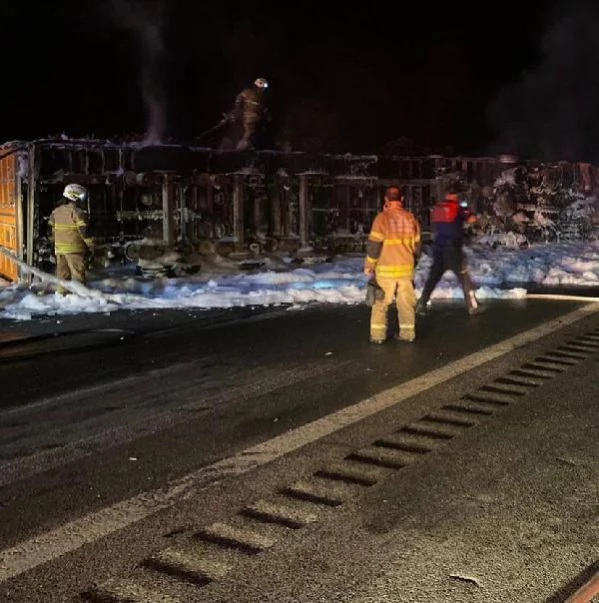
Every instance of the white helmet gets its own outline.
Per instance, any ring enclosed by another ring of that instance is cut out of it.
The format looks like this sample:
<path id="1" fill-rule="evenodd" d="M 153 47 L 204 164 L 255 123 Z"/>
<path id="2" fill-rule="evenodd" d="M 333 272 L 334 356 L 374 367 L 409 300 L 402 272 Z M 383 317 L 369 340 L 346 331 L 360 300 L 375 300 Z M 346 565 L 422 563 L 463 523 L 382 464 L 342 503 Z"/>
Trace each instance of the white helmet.
<path id="1" fill-rule="evenodd" d="M 75 202 L 80 201 L 84 201 L 87 197 L 87 189 L 81 185 L 77 184 L 69 184 L 64 188 L 63 196 Z"/>
<path id="2" fill-rule="evenodd" d="M 264 89 L 268 88 L 269 85 L 267 80 L 264 78 L 259 78 L 254 81 L 254 85 L 259 88 Z"/>

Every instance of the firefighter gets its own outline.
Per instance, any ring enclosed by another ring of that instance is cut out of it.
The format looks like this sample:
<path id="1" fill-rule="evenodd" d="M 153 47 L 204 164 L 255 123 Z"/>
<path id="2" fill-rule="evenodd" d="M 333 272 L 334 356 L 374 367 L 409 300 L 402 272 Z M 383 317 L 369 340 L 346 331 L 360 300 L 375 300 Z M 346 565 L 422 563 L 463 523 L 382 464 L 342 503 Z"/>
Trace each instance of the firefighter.
<path id="1" fill-rule="evenodd" d="M 384 293 L 384 298 L 375 300 L 372 306 L 370 328 L 370 342 L 380 344 L 387 339 L 388 310 L 395 296 L 399 322 L 399 333 L 395 338 L 401 341 L 410 342 L 415 341 L 415 306 L 416 302 L 413 278 L 421 247 L 421 235 L 419 223 L 413 214 L 403 207 L 403 198 L 401 190 L 398 186 L 391 186 L 386 190 L 384 210 L 375 217 L 368 239 L 364 271 L 367 276 L 375 277 L 378 285 Z"/>
<path id="2" fill-rule="evenodd" d="M 85 283 L 86 279 L 86 264 L 89 258 L 93 256 L 94 242 L 89 233 L 88 217 L 83 205 L 87 198 L 87 190 L 79 184 L 69 184 L 65 188 L 62 196 L 49 218 L 49 223 L 57 262 L 56 275 L 60 280 L 70 280 Z"/>
<path id="3" fill-rule="evenodd" d="M 270 118 L 268 111 L 265 105 L 265 93 L 269 86 L 268 81 L 263 78 L 259 78 L 254 81 L 253 86 L 246 88 L 237 95 L 234 105 L 227 118 L 231 124 L 239 129 L 238 137 L 240 136 L 236 146 L 238 150 L 252 149 L 259 146 L 259 138 L 262 133 L 264 122 Z"/>
<path id="4" fill-rule="evenodd" d="M 447 270 L 451 270 L 457 277 L 462 288 L 467 309 L 469 314 L 476 314 L 479 310 L 479 304 L 475 296 L 474 287 L 469 275 L 465 256 L 463 251 L 464 225 L 475 222 L 477 218 L 461 205 L 458 194 L 452 192 L 445 195 L 445 199 L 434 206 L 431 213 L 431 219 L 433 230 L 433 262 L 421 296 L 416 307 L 417 314 L 422 315 L 427 313 L 427 305 L 433 290 Z"/>

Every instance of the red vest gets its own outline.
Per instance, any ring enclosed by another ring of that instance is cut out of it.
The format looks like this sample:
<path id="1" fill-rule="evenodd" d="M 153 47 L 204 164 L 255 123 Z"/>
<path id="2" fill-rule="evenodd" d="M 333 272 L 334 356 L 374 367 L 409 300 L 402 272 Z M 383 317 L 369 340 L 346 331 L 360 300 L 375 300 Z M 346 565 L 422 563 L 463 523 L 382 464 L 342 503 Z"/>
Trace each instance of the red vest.
<path id="1" fill-rule="evenodd" d="M 432 210 L 432 221 L 435 223 L 454 223 L 458 217 L 460 209 L 459 203 L 443 201 L 435 205 Z"/>

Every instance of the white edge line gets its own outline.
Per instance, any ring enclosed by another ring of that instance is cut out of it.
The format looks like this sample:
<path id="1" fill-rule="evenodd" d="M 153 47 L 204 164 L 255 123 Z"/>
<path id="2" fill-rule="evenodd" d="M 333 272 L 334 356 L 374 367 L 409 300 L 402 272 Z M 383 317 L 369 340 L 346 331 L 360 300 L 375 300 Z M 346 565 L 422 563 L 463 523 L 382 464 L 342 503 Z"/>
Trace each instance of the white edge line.
<path id="1" fill-rule="evenodd" d="M 240 475 L 283 456 L 390 407 L 400 402 L 549 334 L 599 311 L 599 304 L 591 304 L 440 368 L 387 390 L 341 410 L 300 427 L 187 475 L 171 483 L 164 489 L 147 492 L 88 515 L 0 552 L 0 584 L 23 573 L 126 527 L 192 496 L 203 489 L 227 477 Z"/>

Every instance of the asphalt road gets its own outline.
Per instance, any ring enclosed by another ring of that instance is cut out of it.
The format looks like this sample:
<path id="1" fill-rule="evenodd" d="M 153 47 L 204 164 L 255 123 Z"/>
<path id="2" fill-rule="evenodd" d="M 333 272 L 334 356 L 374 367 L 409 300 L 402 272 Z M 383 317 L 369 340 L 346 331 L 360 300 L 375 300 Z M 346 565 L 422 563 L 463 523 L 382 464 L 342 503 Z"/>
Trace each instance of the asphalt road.
<path id="1" fill-rule="evenodd" d="M 481 316 L 469 317 L 460 304 L 439 305 L 419 326 L 418 341 L 411 345 L 390 341 L 382 347 L 369 345 L 367 307 L 316 307 L 300 310 L 114 314 L 28 323 L 0 323 L 0 548 L 5 550 L 123 501 L 157 489 L 243 451 L 397 387 L 432 375 L 466 357 L 585 306 L 566 302 L 492 302 Z M 562 492 L 570 477 L 557 469 L 579 467 L 575 477 L 583 495 L 552 504 L 551 513 L 576 518 L 576 529 L 570 528 L 556 547 L 587 534 L 596 504 L 596 474 L 588 455 L 596 454 L 596 365 L 590 356 L 568 371 L 576 377 L 576 400 L 568 400 L 573 384 L 564 373 L 534 394 L 539 400 L 507 413 L 503 428 L 477 427 L 479 435 L 457 445 L 458 460 L 438 456 L 411 468 L 410 483 L 382 480 L 367 494 L 344 506 L 325 530 L 310 527 L 298 541 L 298 554 L 278 555 L 274 564 L 264 561 L 264 574 L 240 573 L 197 600 L 250 601 L 545 601 L 536 597 L 511 599 L 471 598 L 484 589 L 474 581 L 434 574 L 447 598 L 433 598 L 422 560 L 444 555 L 444 568 L 482 572 L 481 566 L 456 563 L 478 537 L 463 504 L 473 504 L 478 515 L 489 508 L 496 514 L 482 526 L 480 550 L 495 545 L 486 572 L 508 547 L 505 539 L 492 537 L 509 515 L 530 510 L 530 495 L 548 496 L 549 489 Z M 292 475 L 300 476 L 339 450 L 350 450 L 406 417 L 389 415 L 397 412 L 415 416 L 444 397 L 453 397 L 534 354 L 561 338 L 598 326 L 592 316 L 447 381 L 433 389 L 343 431 L 344 436 L 330 436 L 244 475 L 219 482 L 206 493 L 167 506 L 56 560 L 0 582 L 0 601 L 67 601 L 84 585 L 132 570 L 148 551 L 164 547 L 164 539 L 237 508 Z M 584 569 L 599 553 L 584 537 L 577 550 L 540 584 L 544 596 Z M 539 477 L 527 451 L 557 439 L 556 430 L 564 429 L 561 455 L 565 459 Z M 505 470 L 505 459 L 522 459 L 522 465 L 503 486 L 489 476 Z M 522 499 L 517 488 L 546 476 L 550 487 L 535 487 Z M 271 568 L 287 563 L 289 579 L 272 581 Z M 439 517 L 449 508 L 453 519 L 438 533 Z M 394 549 L 393 542 L 405 542 L 409 531 L 409 552 Z M 315 542 L 327 552 L 327 561 L 315 554 Z M 388 550 L 379 558 L 381 532 Z M 421 515 L 430 504 L 435 520 Z M 575 500 L 588 500 L 573 514 Z M 308 560 L 320 558 L 319 572 Z M 358 533 L 354 551 L 346 549 Z M 450 598 L 464 589 L 466 598 Z M 517 570 L 513 559 L 505 572 Z"/>

